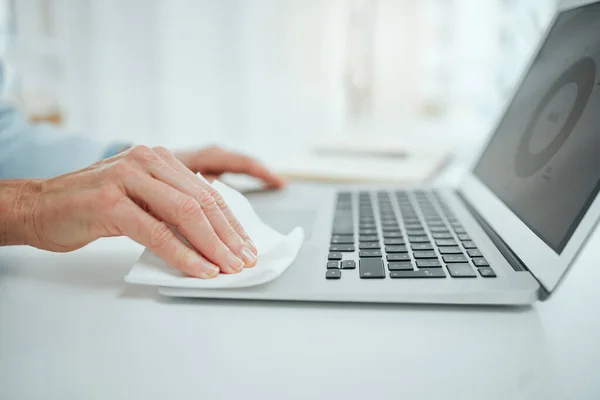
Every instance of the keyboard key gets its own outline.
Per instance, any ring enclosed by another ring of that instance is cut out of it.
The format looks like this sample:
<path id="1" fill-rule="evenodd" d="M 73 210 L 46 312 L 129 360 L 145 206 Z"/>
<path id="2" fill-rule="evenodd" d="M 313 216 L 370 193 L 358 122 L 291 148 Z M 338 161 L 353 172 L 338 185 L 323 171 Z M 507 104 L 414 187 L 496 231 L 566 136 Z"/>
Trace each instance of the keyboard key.
<path id="1" fill-rule="evenodd" d="M 408 251 L 407 247 L 403 245 L 398 245 L 400 246 L 386 246 L 385 249 L 386 253 L 407 253 Z"/>
<path id="2" fill-rule="evenodd" d="M 475 265 L 479 267 L 482 266 L 489 266 L 489 264 L 485 258 L 481 257 L 477 258 L 473 258 L 472 260 Z"/>
<path id="3" fill-rule="evenodd" d="M 405 243 L 404 239 L 400 238 L 386 238 L 388 239 L 384 239 L 384 244 L 387 245 L 404 245 Z"/>
<path id="4" fill-rule="evenodd" d="M 354 242 L 354 236 L 350 235 L 333 235 L 331 239 L 331 244 L 353 244 Z"/>
<path id="5" fill-rule="evenodd" d="M 476 275 L 470 264 L 466 263 L 457 263 L 455 264 L 448 264 L 447 267 L 449 272 L 452 277 L 457 278 L 469 278 L 476 277 Z"/>
<path id="6" fill-rule="evenodd" d="M 399 222 L 397 220 L 393 219 L 382 219 L 381 224 L 382 227 L 391 227 L 398 226 Z"/>
<path id="7" fill-rule="evenodd" d="M 399 225 L 395 224 L 396 225 L 384 226 L 383 225 L 382 229 L 384 233 L 389 232 L 400 232 L 400 228 Z"/>
<path id="8" fill-rule="evenodd" d="M 414 236 L 422 236 L 428 234 L 423 230 L 418 230 L 410 229 L 412 230 L 407 230 L 407 235 Z"/>
<path id="9" fill-rule="evenodd" d="M 430 244 L 432 243 L 413 243 L 411 244 L 411 248 L 413 251 L 432 250 L 433 248 L 434 247 Z"/>
<path id="10" fill-rule="evenodd" d="M 434 239 L 450 239 L 453 237 L 450 233 L 446 233 L 436 232 L 431 234 Z"/>
<path id="11" fill-rule="evenodd" d="M 482 268 L 478 268 L 479 274 L 483 277 L 488 278 L 492 278 L 496 277 L 496 275 L 492 268 L 488 267 L 480 267 Z"/>
<path id="12" fill-rule="evenodd" d="M 366 258 L 359 260 L 359 272 L 360 278 L 365 279 L 381 278 L 385 278 L 385 272 L 382 259 L 378 258 Z"/>
<path id="13" fill-rule="evenodd" d="M 359 237 L 359 241 L 362 242 L 379 242 L 379 239 L 377 235 L 362 235 L 360 236 Z"/>
<path id="14" fill-rule="evenodd" d="M 367 222 L 369 223 L 360 223 L 359 225 L 359 229 L 374 229 L 376 228 L 376 224 L 371 222 Z"/>
<path id="15" fill-rule="evenodd" d="M 387 254 L 386 259 L 387 257 L 387 261 L 410 261 L 410 255 L 407 253 L 398 253 L 394 254 Z"/>
<path id="16" fill-rule="evenodd" d="M 410 236 L 409 238 L 409 242 L 412 243 L 429 243 L 429 238 L 426 236 Z"/>
<path id="17" fill-rule="evenodd" d="M 398 279 L 405 278 L 409 279 L 410 278 L 445 278 L 446 276 L 442 268 L 437 269 L 422 269 L 414 271 L 390 271 L 390 278 Z"/>
<path id="18" fill-rule="evenodd" d="M 420 224 L 406 224 L 405 226 L 407 230 L 412 229 L 423 229 L 422 225 Z"/>
<path id="19" fill-rule="evenodd" d="M 339 262 L 337 261 L 328 261 L 327 264 L 327 269 L 339 269 Z"/>
<path id="20" fill-rule="evenodd" d="M 384 232 L 383 235 L 384 238 L 400 238 L 402 237 L 402 233 L 398 231 L 394 231 L 390 232 Z"/>
<path id="21" fill-rule="evenodd" d="M 427 222 L 428 226 L 432 227 L 436 227 L 445 226 L 445 223 L 441 221 L 429 221 Z"/>
<path id="22" fill-rule="evenodd" d="M 439 247 L 439 252 L 442 254 L 462 254 L 462 250 L 459 247 L 455 246 L 452 246 L 448 247 Z"/>
<path id="23" fill-rule="evenodd" d="M 447 255 L 443 255 L 442 257 L 444 262 L 447 263 L 464 263 L 468 261 L 466 257 L 463 255 L 454 255 L 451 254 Z"/>
<path id="24" fill-rule="evenodd" d="M 334 225 L 333 229 L 332 230 L 332 234 L 339 235 L 350 235 L 354 234 L 354 230 L 352 225 L 345 225 L 339 224 L 341 225 Z"/>
<path id="25" fill-rule="evenodd" d="M 365 242 L 359 244 L 359 249 L 362 250 L 378 250 L 380 249 L 380 245 L 379 242 Z"/>
<path id="26" fill-rule="evenodd" d="M 470 257 L 481 257 L 483 256 L 480 250 L 476 249 L 470 249 L 466 252 L 468 253 Z"/>
<path id="27" fill-rule="evenodd" d="M 472 249 L 477 248 L 476 244 L 472 241 L 466 241 L 462 242 L 462 244 L 465 249 Z"/>
<path id="28" fill-rule="evenodd" d="M 342 253 L 340 252 L 330 252 L 328 256 L 328 260 L 341 260 L 342 258 Z"/>
<path id="29" fill-rule="evenodd" d="M 355 249 L 354 245 L 338 244 L 334 244 L 336 245 L 331 245 L 329 249 L 330 252 L 353 252 L 356 250 Z"/>
<path id="30" fill-rule="evenodd" d="M 422 260 L 417 260 L 416 263 L 418 268 L 441 268 L 441 263 L 436 259 L 424 259 Z"/>
<path id="31" fill-rule="evenodd" d="M 439 240 L 435 240 L 436 245 L 441 246 L 455 246 L 458 244 L 452 239 L 437 239 Z"/>
<path id="32" fill-rule="evenodd" d="M 430 229 L 431 232 L 445 233 L 449 233 L 448 229 L 444 226 L 434 226 L 430 227 Z"/>
<path id="33" fill-rule="evenodd" d="M 382 257 L 382 252 L 379 250 L 365 250 L 359 252 L 359 257 L 363 258 L 370 257 Z"/>
<path id="34" fill-rule="evenodd" d="M 390 271 L 407 270 L 414 270 L 413 266 L 411 262 L 405 262 L 389 262 L 388 264 L 388 268 Z"/>
<path id="35" fill-rule="evenodd" d="M 327 270 L 326 273 L 326 279 L 340 279 L 341 277 L 341 271 L 339 270 L 335 270 L 331 269 L 333 270 Z"/>
<path id="36" fill-rule="evenodd" d="M 414 259 L 428 259 L 433 258 L 437 259 L 437 256 L 435 252 L 433 251 L 417 251 L 413 252 Z"/>
<path id="37" fill-rule="evenodd" d="M 356 262 L 353 260 L 344 260 L 346 261 L 342 261 L 341 266 L 342 269 L 355 269 L 356 267 Z"/>
<path id="38" fill-rule="evenodd" d="M 359 230 L 359 235 L 372 235 L 377 234 L 377 229 L 363 229 Z"/>
<path id="39" fill-rule="evenodd" d="M 469 241 L 471 240 L 469 235 L 465 234 L 459 234 L 458 236 L 459 240 L 464 241 Z"/>
<path id="40" fill-rule="evenodd" d="M 461 227 L 455 227 L 454 230 L 454 232 L 458 234 L 462 234 L 466 233 L 465 229 Z"/>

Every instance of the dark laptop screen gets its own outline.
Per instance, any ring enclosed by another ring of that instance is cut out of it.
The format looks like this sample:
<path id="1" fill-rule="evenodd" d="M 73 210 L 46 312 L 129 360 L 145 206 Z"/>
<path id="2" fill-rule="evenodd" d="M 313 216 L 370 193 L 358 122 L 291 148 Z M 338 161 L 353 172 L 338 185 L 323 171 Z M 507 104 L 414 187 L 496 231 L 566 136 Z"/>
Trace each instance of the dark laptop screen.
<path id="1" fill-rule="evenodd" d="M 562 251 L 600 189 L 600 2 L 561 13 L 513 101 L 474 170 L 475 175 L 497 196 L 533 231 L 558 254 Z"/>

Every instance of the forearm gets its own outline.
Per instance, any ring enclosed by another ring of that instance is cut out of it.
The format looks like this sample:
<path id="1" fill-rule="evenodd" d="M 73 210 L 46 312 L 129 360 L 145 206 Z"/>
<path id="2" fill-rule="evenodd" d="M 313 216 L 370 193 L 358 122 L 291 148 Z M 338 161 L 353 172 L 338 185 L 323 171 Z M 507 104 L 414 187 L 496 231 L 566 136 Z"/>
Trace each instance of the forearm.
<path id="1" fill-rule="evenodd" d="M 36 203 L 41 184 L 39 180 L 12 180 L 0 181 L 0 246 L 17 245 L 29 244 L 32 235 L 35 231 L 33 224 L 32 214 Z"/>

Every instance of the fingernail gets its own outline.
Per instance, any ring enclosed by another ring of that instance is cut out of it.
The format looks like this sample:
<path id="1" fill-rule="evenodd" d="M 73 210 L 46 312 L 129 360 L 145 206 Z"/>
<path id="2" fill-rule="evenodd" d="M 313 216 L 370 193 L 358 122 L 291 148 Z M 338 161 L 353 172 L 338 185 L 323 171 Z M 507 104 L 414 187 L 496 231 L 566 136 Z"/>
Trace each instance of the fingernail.
<path id="1" fill-rule="evenodd" d="M 246 242 L 246 244 L 254 254 L 257 254 L 257 249 L 255 243 L 250 239 L 249 238 Z"/>
<path id="2" fill-rule="evenodd" d="M 207 268 L 207 270 L 208 276 L 212 278 L 213 277 L 217 276 L 220 272 L 219 268 L 218 268 L 214 266 L 211 266 Z"/>
<path id="3" fill-rule="evenodd" d="M 228 261 L 229 265 L 232 269 L 236 271 L 240 271 L 243 267 L 244 266 L 244 262 L 237 257 L 232 253 L 229 253 L 228 257 Z"/>
<path id="4" fill-rule="evenodd" d="M 257 259 L 256 255 L 247 247 L 244 247 L 242 251 L 242 254 L 245 261 L 247 265 L 250 265 L 255 263 Z"/>

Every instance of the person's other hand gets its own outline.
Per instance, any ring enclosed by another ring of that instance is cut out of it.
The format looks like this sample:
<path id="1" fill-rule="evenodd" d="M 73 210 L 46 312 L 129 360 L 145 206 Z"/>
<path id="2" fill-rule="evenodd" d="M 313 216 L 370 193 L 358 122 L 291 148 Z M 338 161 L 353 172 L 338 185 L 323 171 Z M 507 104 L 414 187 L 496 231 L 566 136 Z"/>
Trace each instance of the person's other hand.
<path id="1" fill-rule="evenodd" d="M 256 248 L 222 198 L 212 187 L 194 174 L 168 150 L 160 147 L 151 149 L 144 146 L 137 146 L 115 156 L 96 163 L 85 169 L 36 183 L 34 208 L 30 212 L 31 226 L 27 244 L 43 249 L 61 252 L 75 250 L 101 237 L 126 236 L 147 247 L 167 262 L 192 277 L 207 278 L 216 276 L 219 272 L 234 273 L 241 271 L 243 267 L 253 267 L 257 261 Z M 208 170 L 217 173 L 228 169 L 209 150 L 208 154 L 218 166 Z M 240 166 L 233 169 L 261 174 L 258 167 L 246 167 Z M 175 227 L 190 245 L 191 249 L 175 235 L 171 227 Z"/>
<path id="2" fill-rule="evenodd" d="M 218 178 L 225 173 L 234 173 L 245 174 L 260 179 L 269 187 L 274 188 L 280 188 L 285 185 L 285 181 L 270 171 L 256 160 L 245 155 L 232 152 L 213 146 L 198 150 L 186 152 L 176 152 L 175 156 L 192 171 L 201 173 L 207 180 L 211 181 Z"/>

